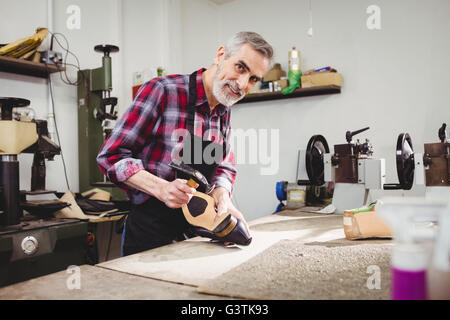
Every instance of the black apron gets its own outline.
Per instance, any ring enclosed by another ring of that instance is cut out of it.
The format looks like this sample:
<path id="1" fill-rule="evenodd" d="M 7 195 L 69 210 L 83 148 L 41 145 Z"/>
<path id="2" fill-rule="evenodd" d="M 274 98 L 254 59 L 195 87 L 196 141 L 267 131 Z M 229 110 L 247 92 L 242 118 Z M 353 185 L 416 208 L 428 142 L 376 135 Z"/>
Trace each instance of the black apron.
<path id="1" fill-rule="evenodd" d="M 125 226 L 125 232 L 123 244 L 123 254 L 124 256 L 147 250 L 169 244 L 177 241 L 181 241 L 196 235 L 184 216 L 181 208 L 176 209 L 172 209 L 168 207 L 161 201 L 154 197 L 150 197 L 145 203 L 137 205 L 132 205 Z M 184 163 L 189 165 L 200 172 L 211 182 L 215 175 L 219 164 L 226 153 L 226 130 L 223 124 L 223 119 L 226 115 L 220 116 L 220 129 L 222 133 L 224 143 L 220 144 L 210 141 L 204 140 L 200 137 L 194 134 L 195 104 L 197 97 L 196 84 L 197 70 L 189 76 L 189 103 L 187 109 L 187 117 L 186 122 L 188 131 L 190 135 L 188 139 L 184 141 L 183 149 L 180 153 Z M 189 178 L 180 174 L 176 174 L 175 178 L 187 179 Z M 211 155 L 204 159 L 203 155 Z M 196 190 L 204 192 L 200 187 Z"/>

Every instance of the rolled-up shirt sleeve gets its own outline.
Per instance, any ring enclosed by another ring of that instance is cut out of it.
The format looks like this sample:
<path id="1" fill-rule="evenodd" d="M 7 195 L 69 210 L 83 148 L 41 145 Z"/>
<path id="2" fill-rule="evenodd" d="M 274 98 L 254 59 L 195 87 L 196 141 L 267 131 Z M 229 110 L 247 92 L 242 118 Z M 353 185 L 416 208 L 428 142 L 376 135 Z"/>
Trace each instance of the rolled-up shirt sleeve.
<path id="1" fill-rule="evenodd" d="M 235 165 L 235 156 L 230 144 L 231 138 L 231 127 L 232 126 L 228 125 L 226 135 L 226 140 L 222 143 L 226 144 L 226 153 L 222 161 L 219 165 L 213 182 L 216 187 L 224 187 L 231 195 L 232 193 L 237 173 Z M 230 124 L 230 111 L 227 114 L 227 119 L 226 123 Z"/>
<path id="2" fill-rule="evenodd" d="M 120 186 L 125 186 L 122 182 L 128 179 L 139 171 L 144 169 L 143 161 L 134 157 L 139 153 L 151 137 L 151 135 L 163 111 L 165 100 L 165 94 L 164 87 L 156 80 L 151 80 L 142 86 L 132 104 L 122 116 L 112 131 L 108 138 L 101 147 L 96 159 L 100 169 L 108 178 L 112 182 Z"/>

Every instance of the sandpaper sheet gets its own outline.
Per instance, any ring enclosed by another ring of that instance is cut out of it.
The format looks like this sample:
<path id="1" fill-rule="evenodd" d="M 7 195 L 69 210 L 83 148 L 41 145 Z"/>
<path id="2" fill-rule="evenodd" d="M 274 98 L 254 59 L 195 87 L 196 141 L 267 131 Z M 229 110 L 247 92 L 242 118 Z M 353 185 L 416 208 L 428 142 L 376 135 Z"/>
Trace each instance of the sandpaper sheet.
<path id="1" fill-rule="evenodd" d="M 253 239 L 249 246 L 239 246 L 225 247 L 221 244 L 211 243 L 208 239 L 198 237 L 121 258 L 104 262 L 97 266 L 109 269 L 150 278 L 196 286 L 206 283 L 246 261 L 283 239 L 303 239 L 303 241 L 326 241 L 345 237 L 342 225 L 342 215 L 327 215 L 302 213 L 297 211 L 288 211 L 279 214 L 263 217 L 250 222 L 250 228 Z"/>
<path id="2" fill-rule="evenodd" d="M 390 299 L 390 261 L 392 244 L 391 240 L 370 240 L 350 241 L 345 239 L 333 240 L 325 242 L 313 242 L 305 243 L 301 238 L 292 240 L 282 240 L 255 256 L 251 259 L 203 285 L 198 288 L 198 292 L 239 298 L 254 299 L 281 299 L 286 300 L 303 299 L 314 300 L 331 299 L 335 300 L 384 299 Z"/>

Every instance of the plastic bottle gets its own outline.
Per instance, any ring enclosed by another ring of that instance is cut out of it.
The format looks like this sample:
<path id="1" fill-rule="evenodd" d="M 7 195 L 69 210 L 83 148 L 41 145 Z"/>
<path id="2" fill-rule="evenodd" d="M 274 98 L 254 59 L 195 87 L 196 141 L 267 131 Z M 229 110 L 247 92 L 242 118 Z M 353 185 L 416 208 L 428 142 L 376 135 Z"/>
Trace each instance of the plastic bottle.
<path id="1" fill-rule="evenodd" d="M 430 299 L 445 300 L 450 300 L 450 203 L 448 209 L 442 215 L 439 220 L 438 227 L 438 234 L 434 246 L 432 263 L 428 271 L 428 287 Z"/>
<path id="2" fill-rule="evenodd" d="M 288 56 L 288 62 L 289 66 L 288 73 L 289 86 L 282 90 L 282 94 L 289 94 L 293 92 L 296 88 L 301 87 L 301 78 L 302 74 L 300 64 L 300 52 L 295 48 L 297 47 L 293 47 L 291 51 L 289 51 Z"/>
<path id="3" fill-rule="evenodd" d="M 300 51 L 296 50 L 296 47 L 294 46 L 291 51 L 290 50 L 288 56 L 289 70 L 291 70 L 296 71 L 301 69 L 300 62 Z"/>
<path id="4" fill-rule="evenodd" d="M 391 298 L 394 300 L 424 300 L 428 299 L 427 279 L 427 269 L 429 257 L 424 246 L 413 244 L 399 244 L 394 247 L 392 252 L 391 269 Z"/>
<path id="5" fill-rule="evenodd" d="M 436 233 L 435 222 L 439 220 L 447 209 L 447 202 L 422 198 L 393 198 L 383 198 L 377 205 L 377 211 L 393 231 L 394 241 L 394 246 L 392 251 L 391 268 L 391 298 L 394 300 L 424 300 L 429 298 L 429 292 L 428 269 L 430 264 L 431 258 L 430 246 L 435 238 Z"/>

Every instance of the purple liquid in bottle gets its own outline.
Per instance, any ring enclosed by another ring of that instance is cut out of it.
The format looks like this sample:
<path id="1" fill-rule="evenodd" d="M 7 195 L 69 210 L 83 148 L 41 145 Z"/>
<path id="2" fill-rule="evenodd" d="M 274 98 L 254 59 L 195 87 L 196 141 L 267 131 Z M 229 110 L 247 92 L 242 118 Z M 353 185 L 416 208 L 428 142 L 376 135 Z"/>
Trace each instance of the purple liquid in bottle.
<path id="1" fill-rule="evenodd" d="M 426 270 L 411 271 L 407 270 L 403 270 L 392 267 L 391 272 L 392 283 L 391 298 L 394 300 L 426 300 L 428 297 L 427 293 L 426 274 Z"/>

